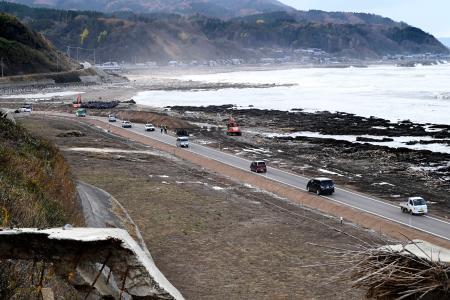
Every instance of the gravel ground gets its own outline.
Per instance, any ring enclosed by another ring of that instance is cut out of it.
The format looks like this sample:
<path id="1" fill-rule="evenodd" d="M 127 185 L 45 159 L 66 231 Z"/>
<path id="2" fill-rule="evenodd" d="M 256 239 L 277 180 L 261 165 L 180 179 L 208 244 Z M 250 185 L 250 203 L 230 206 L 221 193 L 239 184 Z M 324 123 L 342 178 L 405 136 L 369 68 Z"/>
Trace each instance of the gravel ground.
<path id="1" fill-rule="evenodd" d="M 168 155 L 73 121 L 33 117 L 20 120 L 29 129 L 54 141 L 63 148 L 77 178 L 106 190 L 122 203 L 139 227 L 156 263 L 160 269 L 187 299 L 362 299 L 365 292 L 350 288 L 349 281 L 344 275 L 339 282 L 326 284 L 327 280 L 349 266 L 326 265 L 334 262 L 323 248 L 311 245 L 316 244 L 334 247 L 351 247 L 360 244 L 356 239 L 333 230 L 323 224 L 338 227 L 351 235 L 364 240 L 376 240 L 377 235 L 350 224 L 340 225 L 337 220 L 300 207 L 275 196 L 212 173 Z M 82 148 L 119 149 L 123 152 L 94 152 L 89 149 L 73 151 L 66 150 L 73 147 Z M 66 133 L 76 130 L 80 133 L 75 135 Z"/>

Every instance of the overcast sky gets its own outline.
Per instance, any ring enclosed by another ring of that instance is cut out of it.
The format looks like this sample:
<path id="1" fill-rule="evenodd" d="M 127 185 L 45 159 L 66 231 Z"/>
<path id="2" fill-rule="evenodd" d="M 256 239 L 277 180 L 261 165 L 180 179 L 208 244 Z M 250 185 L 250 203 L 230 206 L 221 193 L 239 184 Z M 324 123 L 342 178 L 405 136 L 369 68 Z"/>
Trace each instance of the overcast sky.
<path id="1" fill-rule="evenodd" d="M 373 13 L 389 17 L 397 21 L 403 21 L 409 24 L 420 28 L 438 37 L 450 37 L 450 0 L 280 0 L 284 3 L 301 10 L 317 9 L 329 11 L 339 11 L 362 12 Z"/>

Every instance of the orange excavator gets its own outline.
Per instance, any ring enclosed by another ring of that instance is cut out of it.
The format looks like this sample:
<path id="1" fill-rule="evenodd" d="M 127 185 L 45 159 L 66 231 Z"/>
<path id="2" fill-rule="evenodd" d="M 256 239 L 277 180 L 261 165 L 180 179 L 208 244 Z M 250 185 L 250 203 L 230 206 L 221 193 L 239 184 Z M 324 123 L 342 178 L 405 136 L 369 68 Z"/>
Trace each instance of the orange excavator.
<path id="1" fill-rule="evenodd" d="M 231 115 L 230 117 L 227 124 L 227 135 L 234 136 L 241 136 L 242 134 L 240 127 L 236 121 Z"/>
<path id="2" fill-rule="evenodd" d="M 78 95 L 76 99 L 77 100 L 72 103 L 73 104 L 73 108 L 77 108 L 76 109 L 81 107 L 82 101 L 81 99 L 81 95 Z"/>

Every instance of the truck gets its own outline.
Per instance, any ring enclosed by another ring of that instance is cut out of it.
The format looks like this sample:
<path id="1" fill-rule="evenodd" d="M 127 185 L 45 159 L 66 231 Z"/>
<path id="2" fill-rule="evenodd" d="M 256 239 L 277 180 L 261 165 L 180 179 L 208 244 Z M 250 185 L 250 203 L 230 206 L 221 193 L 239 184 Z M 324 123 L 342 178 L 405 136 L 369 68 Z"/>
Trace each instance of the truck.
<path id="1" fill-rule="evenodd" d="M 400 207 L 402 212 L 406 213 L 410 213 L 412 215 L 424 215 L 428 213 L 428 210 L 426 202 L 422 197 L 409 197 L 407 201 L 405 202 L 400 203 Z"/>
<path id="2" fill-rule="evenodd" d="M 75 115 L 78 117 L 86 117 L 86 109 L 82 108 L 80 108 L 76 110 Z"/>
<path id="3" fill-rule="evenodd" d="M 227 135 L 234 136 L 241 136 L 242 134 L 241 130 L 239 125 L 233 117 L 231 116 L 228 121 L 227 126 Z"/>

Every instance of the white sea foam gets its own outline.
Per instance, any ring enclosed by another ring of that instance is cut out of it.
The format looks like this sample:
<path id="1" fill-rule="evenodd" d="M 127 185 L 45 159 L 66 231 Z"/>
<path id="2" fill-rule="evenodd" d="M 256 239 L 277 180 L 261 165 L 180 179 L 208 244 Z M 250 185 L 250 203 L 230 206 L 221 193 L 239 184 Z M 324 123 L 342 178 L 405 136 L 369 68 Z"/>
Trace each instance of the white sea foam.
<path id="1" fill-rule="evenodd" d="M 214 74 L 182 76 L 177 79 L 213 82 L 248 83 L 253 84 L 265 83 L 292 84 L 296 85 L 288 87 L 231 89 L 196 91 L 146 91 L 138 93 L 134 98 L 139 104 L 155 106 L 185 105 L 200 106 L 228 104 L 235 104 L 239 107 L 247 107 L 251 105 L 257 108 L 287 110 L 298 108 L 308 111 L 340 111 L 367 117 L 374 116 L 390 120 L 394 122 L 407 119 L 415 122 L 441 124 L 450 124 L 450 99 L 444 95 L 450 95 L 450 64 L 409 68 L 401 68 L 393 66 L 374 66 L 367 68 L 330 69 L 324 68 L 316 69 L 312 68 L 269 71 L 235 72 Z"/>
<path id="2" fill-rule="evenodd" d="M 32 100 L 37 99 L 50 99 L 56 97 L 60 97 L 71 96 L 81 94 L 85 93 L 84 92 L 74 91 L 63 91 L 59 92 L 42 93 L 28 94 L 24 94 L 8 95 L 0 96 L 0 98 L 5 99 L 20 99 L 18 98 L 24 99 L 28 99 Z"/>
<path id="3" fill-rule="evenodd" d="M 322 134 L 318 132 L 313 132 L 304 131 L 300 132 L 296 132 L 285 134 L 262 133 L 263 136 L 270 137 L 290 137 L 294 138 L 299 137 L 306 137 L 338 140 L 356 143 L 368 143 L 374 145 L 391 147 L 392 148 L 398 148 L 402 147 L 417 150 L 428 150 L 434 152 L 446 153 L 450 154 L 450 148 L 448 145 L 440 143 L 439 141 L 430 136 L 408 136 L 392 137 L 384 136 L 362 135 L 332 135 Z M 385 142 L 379 141 L 357 141 L 357 137 L 361 137 L 380 140 L 387 138 L 393 139 L 393 141 Z M 435 141 L 435 143 L 420 144 L 420 141 L 432 142 Z M 408 143 L 413 142 L 412 145 Z"/>

